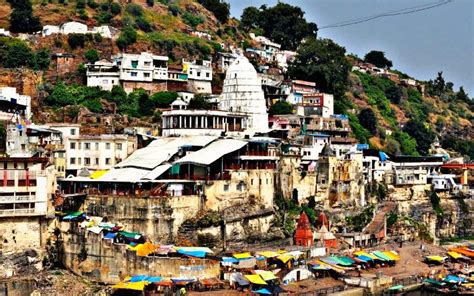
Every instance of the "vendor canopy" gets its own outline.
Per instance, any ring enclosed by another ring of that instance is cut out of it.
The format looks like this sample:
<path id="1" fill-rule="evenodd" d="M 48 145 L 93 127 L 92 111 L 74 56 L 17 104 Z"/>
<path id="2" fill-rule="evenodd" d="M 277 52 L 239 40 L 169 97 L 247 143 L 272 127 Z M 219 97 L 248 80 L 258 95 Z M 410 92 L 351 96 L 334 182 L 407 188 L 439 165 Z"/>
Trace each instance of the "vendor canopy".
<path id="1" fill-rule="evenodd" d="M 225 155 L 238 150 L 247 145 L 247 142 L 245 141 L 233 139 L 221 139 L 223 140 L 218 140 L 199 150 L 191 153 L 182 158 L 175 162 L 176 164 L 189 163 L 199 165 L 207 166 Z"/>

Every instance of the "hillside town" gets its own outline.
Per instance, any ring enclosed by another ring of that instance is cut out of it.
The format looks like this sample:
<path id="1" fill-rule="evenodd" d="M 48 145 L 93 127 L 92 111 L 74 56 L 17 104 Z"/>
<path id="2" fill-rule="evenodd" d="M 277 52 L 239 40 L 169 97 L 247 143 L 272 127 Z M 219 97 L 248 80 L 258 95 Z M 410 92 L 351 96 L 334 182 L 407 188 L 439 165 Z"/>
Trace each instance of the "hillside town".
<path id="1" fill-rule="evenodd" d="M 408 153 L 407 127 L 412 123 L 390 102 L 391 116 L 383 112 L 382 103 L 376 102 L 379 123 L 373 132 L 355 108 L 341 110 L 342 98 L 335 87 L 333 92 L 315 80 L 305 80 L 293 74 L 301 52 L 252 31 L 247 45 L 221 42 L 213 55 L 179 57 L 148 48 L 102 51 L 97 58 L 84 60 L 71 50 L 54 50 L 47 57 L 51 62 L 42 75 L 56 87 L 46 96 L 46 90 L 33 83 L 32 92 L 22 83 L 0 79 L 0 122 L 4 129 L 0 145 L 3 181 L 0 191 L 0 295 L 210 295 L 397 295 L 422 290 L 440 294 L 472 295 L 474 284 L 474 223 L 474 163 L 435 135 L 425 149 Z M 1 38 L 30 41 L 81 35 L 118 42 L 125 28 L 76 20 L 62 23 L 46 23 L 34 33 L 19 33 L 0 28 Z M 347 55 L 351 79 L 357 78 L 371 105 L 366 81 L 381 81 L 423 99 L 428 98 L 431 85 L 394 70 Z M 57 91 L 70 77 L 92 91 L 84 96 L 90 105 L 82 103 L 79 92 L 70 98 L 76 103 L 47 107 L 45 102 L 65 100 L 69 93 Z M 185 31 L 186 36 L 214 43 L 214 33 L 194 28 Z M 396 150 L 380 142 L 394 135 Z M 105 97 L 119 93 L 125 99 L 113 101 Z M 138 96 L 133 110 L 127 98 Z M 352 93 L 356 102 L 365 99 Z M 75 77 L 79 65 L 82 77 Z M 100 108 L 94 110 L 93 98 Z"/>

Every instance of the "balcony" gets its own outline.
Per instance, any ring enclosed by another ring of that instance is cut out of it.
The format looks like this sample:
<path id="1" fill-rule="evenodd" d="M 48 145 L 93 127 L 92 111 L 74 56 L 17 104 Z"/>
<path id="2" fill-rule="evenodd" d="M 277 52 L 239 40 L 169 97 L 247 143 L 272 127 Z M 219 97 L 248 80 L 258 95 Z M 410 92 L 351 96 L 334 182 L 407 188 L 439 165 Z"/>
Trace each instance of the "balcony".
<path id="1" fill-rule="evenodd" d="M 16 196 L 13 195 L 9 196 L 0 196 L 0 203 L 21 203 L 34 202 L 36 201 L 36 197 L 35 195 L 23 196 Z"/>
<path id="2" fill-rule="evenodd" d="M 34 208 L 29 208 L 31 209 L 14 209 L 0 210 L 0 217 L 8 217 L 27 216 L 41 216 L 46 214 L 45 212 L 43 213 L 40 212 L 35 210 Z"/>

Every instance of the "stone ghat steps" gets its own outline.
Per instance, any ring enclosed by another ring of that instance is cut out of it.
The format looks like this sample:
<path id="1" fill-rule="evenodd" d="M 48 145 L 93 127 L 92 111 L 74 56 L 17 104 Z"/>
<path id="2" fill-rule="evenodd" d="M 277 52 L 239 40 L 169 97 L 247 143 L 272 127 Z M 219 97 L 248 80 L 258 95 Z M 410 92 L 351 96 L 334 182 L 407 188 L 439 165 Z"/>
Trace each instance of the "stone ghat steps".
<path id="1" fill-rule="evenodd" d="M 385 216 L 396 208 L 396 204 L 392 202 L 387 202 L 378 210 L 373 219 L 366 227 L 364 232 L 372 234 L 378 233 L 379 231 L 383 229 L 385 221 Z"/>

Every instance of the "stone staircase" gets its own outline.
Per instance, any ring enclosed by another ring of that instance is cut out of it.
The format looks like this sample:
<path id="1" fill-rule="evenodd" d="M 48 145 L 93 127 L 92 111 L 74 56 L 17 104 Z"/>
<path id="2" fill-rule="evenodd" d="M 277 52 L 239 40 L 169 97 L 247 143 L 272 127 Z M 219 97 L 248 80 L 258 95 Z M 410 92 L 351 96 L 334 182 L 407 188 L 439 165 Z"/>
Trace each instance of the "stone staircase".
<path id="1" fill-rule="evenodd" d="M 385 202 L 377 208 L 374 212 L 375 212 L 374 216 L 372 220 L 364 229 L 363 233 L 375 234 L 381 231 L 384 227 L 385 220 L 385 216 L 395 209 L 396 207 L 396 203 L 392 202 Z"/>

